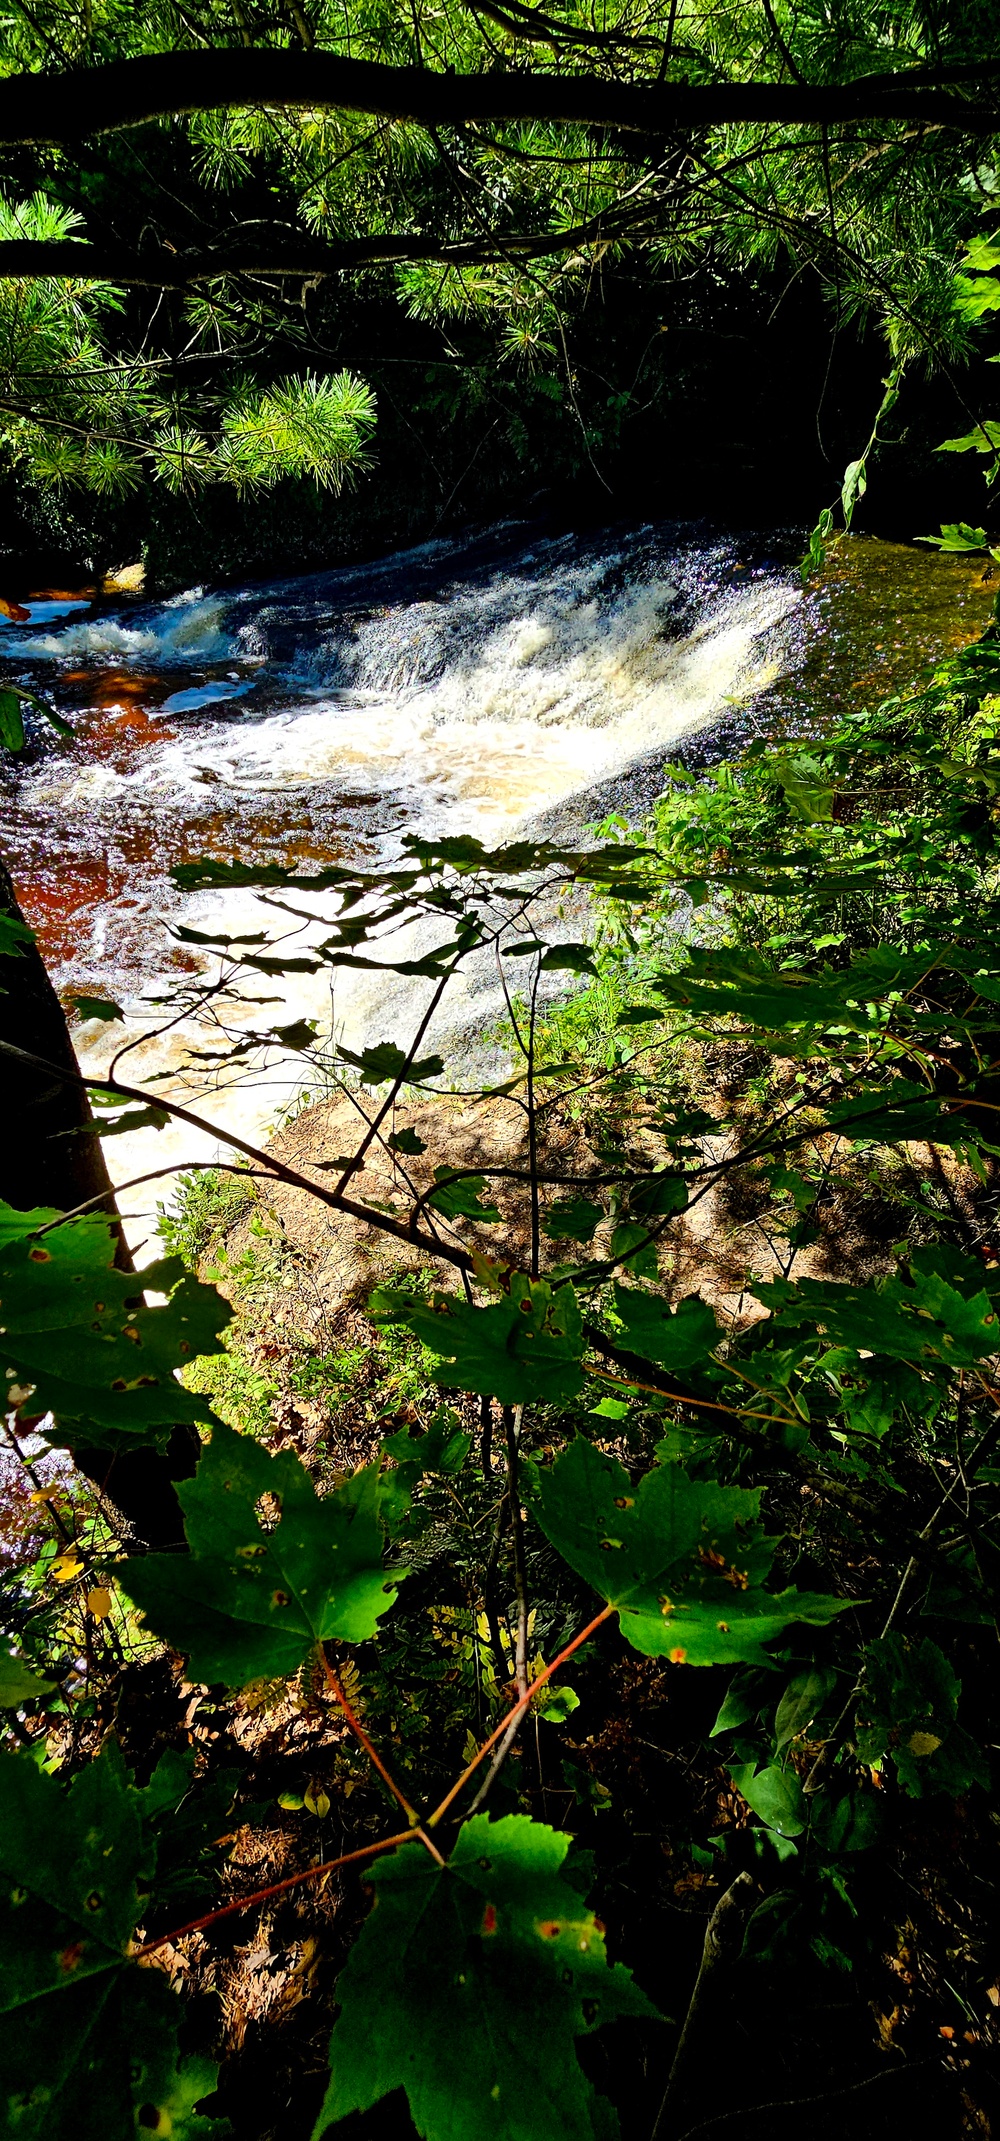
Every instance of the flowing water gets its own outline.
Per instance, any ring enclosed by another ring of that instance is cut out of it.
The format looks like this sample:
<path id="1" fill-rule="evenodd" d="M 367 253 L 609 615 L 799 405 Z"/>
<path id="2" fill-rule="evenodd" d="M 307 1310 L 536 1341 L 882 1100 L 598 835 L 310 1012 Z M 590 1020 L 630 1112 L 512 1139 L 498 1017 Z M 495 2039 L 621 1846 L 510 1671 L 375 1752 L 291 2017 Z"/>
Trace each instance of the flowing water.
<path id="1" fill-rule="evenodd" d="M 76 729 L 72 744 L 56 743 L 39 723 L 26 755 L 2 773 L 4 851 L 59 988 L 115 997 L 144 1028 L 156 1023 L 149 1001 L 196 960 L 166 934 L 164 918 L 201 927 L 259 927 L 260 911 L 250 895 L 178 895 L 169 868 L 199 855 L 311 861 L 391 855 L 403 830 L 468 831 L 495 842 L 530 824 L 574 834 L 612 804 L 636 812 L 657 790 L 663 760 L 679 749 L 711 760 L 754 731 L 805 733 L 847 708 L 909 685 L 925 661 L 974 636 L 992 604 L 981 566 L 860 537 L 838 545 L 819 587 L 803 597 L 795 568 L 797 538 L 715 536 L 673 524 L 558 535 L 517 524 L 323 575 L 213 594 L 197 588 L 159 605 L 40 590 L 25 620 L 0 626 L 0 669 L 51 696 Z M 359 982 L 338 981 L 337 1018 L 351 1044 L 398 1034 L 406 1006 Z M 218 1118 L 260 1134 L 302 1074 L 291 1061 L 219 1106 Z M 206 1148 L 183 1132 L 123 1138 L 108 1148 L 120 1178 Z M 291 983 L 278 1018 L 331 1015 L 327 981 L 321 976 Z M 177 1041 L 146 1044 L 129 1066 L 145 1075 L 176 1060 Z M 76 1036 L 85 1061 L 106 1062 L 111 1039 L 91 1023 Z"/>

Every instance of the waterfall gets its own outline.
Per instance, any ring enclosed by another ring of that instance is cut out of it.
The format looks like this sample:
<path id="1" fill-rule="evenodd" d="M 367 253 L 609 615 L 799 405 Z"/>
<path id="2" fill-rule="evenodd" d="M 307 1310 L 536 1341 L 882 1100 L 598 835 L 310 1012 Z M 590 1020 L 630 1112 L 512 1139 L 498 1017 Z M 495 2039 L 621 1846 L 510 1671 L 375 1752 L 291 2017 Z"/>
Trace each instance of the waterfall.
<path id="1" fill-rule="evenodd" d="M 59 982 L 118 996 L 141 1027 L 154 1027 L 175 969 L 162 918 L 234 932 L 264 925 L 259 904 L 250 894 L 179 895 L 168 877 L 172 862 L 194 854 L 318 858 L 392 855 L 403 831 L 470 831 L 492 843 L 540 820 L 575 829 L 627 788 L 631 769 L 660 765 L 678 741 L 755 700 L 799 659 L 801 593 L 789 568 L 759 562 L 752 542 L 706 540 L 690 530 L 649 526 L 585 537 L 539 535 L 508 526 L 466 541 L 436 543 L 367 566 L 221 594 L 195 589 L 163 603 L 32 602 L 27 620 L 0 630 L 0 656 L 25 680 L 50 690 L 79 731 L 70 748 L 38 746 L 18 777 L 19 838 L 37 855 L 43 908 L 46 870 L 53 914 L 64 894 L 65 924 L 54 962 Z M 410 993 L 338 975 L 336 1015 L 352 1046 L 405 1030 Z M 260 1135 L 302 1074 L 292 1059 L 217 1104 L 219 1119 Z M 110 1149 L 119 1179 L 206 1146 L 173 1129 L 118 1139 Z M 329 977 L 288 976 L 273 1019 L 330 1018 Z M 144 1077 L 176 1065 L 189 1030 L 135 1051 L 130 1065 Z M 89 1064 L 107 1062 L 115 1035 L 91 1025 L 78 1036 Z"/>

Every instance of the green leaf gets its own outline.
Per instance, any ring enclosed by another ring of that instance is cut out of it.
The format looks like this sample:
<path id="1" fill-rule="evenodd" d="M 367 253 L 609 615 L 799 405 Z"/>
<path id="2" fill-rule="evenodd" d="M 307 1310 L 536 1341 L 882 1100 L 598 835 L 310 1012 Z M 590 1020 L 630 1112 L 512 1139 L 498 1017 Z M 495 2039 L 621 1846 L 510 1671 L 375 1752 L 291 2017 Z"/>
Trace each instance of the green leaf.
<path id="1" fill-rule="evenodd" d="M 609 1245 L 611 1261 L 627 1263 L 629 1270 L 637 1276 L 655 1279 L 659 1276 L 659 1254 L 657 1242 L 650 1240 L 650 1222 L 626 1220 L 614 1226 Z"/>
<path id="2" fill-rule="evenodd" d="M 837 1034 L 882 1035 L 890 1004 L 897 1010 L 904 991 L 922 978 L 927 957 L 883 945 L 856 953 L 849 967 L 809 969 L 776 964 L 754 949 L 690 947 L 684 968 L 659 977 L 654 985 L 670 1004 L 702 1014 L 738 1019 L 747 1027 L 770 1035 L 778 1031 L 787 1034 L 802 1029 L 819 1034 L 832 1027 Z"/>
<path id="3" fill-rule="evenodd" d="M 1000 244 L 996 235 L 991 238 L 974 238 L 969 243 L 962 264 L 975 270 L 990 270 L 1000 266 Z"/>
<path id="4" fill-rule="evenodd" d="M 905 1407 L 919 1415 L 926 1411 L 928 1399 L 933 1403 L 934 1391 L 906 1362 L 886 1363 L 879 1372 L 874 1372 L 874 1362 L 870 1359 L 861 1362 L 856 1381 L 841 1380 L 840 1391 L 845 1426 L 852 1435 L 875 1441 L 882 1440 Z"/>
<path id="5" fill-rule="evenodd" d="M 618 2130 L 612 2112 L 597 2096 L 575 2058 L 575 2039 L 621 2016 L 655 2018 L 656 2012 L 622 1964 L 608 1966 L 602 1929 L 566 1876 L 570 1838 L 518 1814 L 495 1820 L 480 1814 L 464 1824 L 447 1865 L 438 1868 L 418 1846 L 398 1851 L 370 1869 L 378 1900 L 337 1983 L 340 2013 L 331 2042 L 331 2077 L 313 2141 L 335 2122 L 403 2087 L 417 2131 L 427 2141 L 601 2141 Z"/>
<path id="6" fill-rule="evenodd" d="M 377 1289 L 370 1298 L 369 1312 L 376 1322 L 403 1323 L 441 1361 L 433 1376 L 439 1384 L 494 1396 L 499 1403 L 514 1405 L 530 1401 L 559 1402 L 576 1396 L 583 1386 L 581 1315 L 572 1287 L 554 1287 L 514 1272 L 509 1294 L 480 1308 L 455 1295 L 434 1294 L 428 1304 L 402 1292 Z"/>
<path id="7" fill-rule="evenodd" d="M 726 1731 L 734 1730 L 754 1717 L 762 1709 L 769 1684 L 769 1676 L 756 1669 L 738 1673 L 732 1681 L 709 1734 L 713 1738 Z"/>
<path id="8" fill-rule="evenodd" d="M 15 915 L 0 912 L 0 957 L 8 956 L 12 957 L 22 955 L 25 945 L 36 941 L 34 932 Z"/>
<path id="9" fill-rule="evenodd" d="M 380 1509 L 390 1528 L 409 1510 L 413 1488 L 426 1473 L 453 1474 L 461 1470 L 472 1444 L 472 1435 L 461 1429 L 457 1414 L 443 1406 L 423 1434 L 415 1434 L 407 1427 L 382 1442 L 382 1455 L 393 1460 L 395 1471 L 383 1476 L 380 1485 Z"/>
<path id="10" fill-rule="evenodd" d="M 533 1700 L 532 1708 L 549 1724 L 563 1724 L 580 1706 L 580 1698 L 570 1686 L 553 1687 L 550 1682 Z"/>
<path id="11" fill-rule="evenodd" d="M 481 1175 L 465 1175 L 456 1180 L 457 1171 L 445 1165 L 434 1169 L 435 1182 L 438 1186 L 428 1197 L 428 1203 L 436 1210 L 449 1218 L 466 1217 L 485 1223 L 497 1223 L 501 1218 L 500 1212 L 494 1204 L 480 1204 L 479 1199 L 484 1189 L 484 1181 Z"/>
<path id="12" fill-rule="evenodd" d="M 4 688 L 0 690 L 0 745 L 14 752 L 18 752 L 24 747 L 25 736 L 20 696 L 14 689 Z"/>
<path id="13" fill-rule="evenodd" d="M 989 547 L 986 529 L 974 527 L 966 523 L 940 524 L 940 534 L 936 536 L 918 536 L 915 540 L 938 548 L 946 553 L 978 553 Z"/>
<path id="14" fill-rule="evenodd" d="M 300 1018 L 288 1024 L 272 1028 L 273 1036 L 287 1047 L 299 1052 L 308 1052 L 316 1043 L 316 1028 L 315 1021 Z"/>
<path id="15" fill-rule="evenodd" d="M 861 1851 L 870 1848 L 878 1841 L 885 1825 L 886 1809 L 885 1796 L 870 1788 L 844 1794 L 840 1799 L 832 1800 L 825 1792 L 814 1797 L 811 1810 L 811 1826 L 813 1839 L 823 1852 L 836 1853 Z"/>
<path id="16" fill-rule="evenodd" d="M 775 1311 L 774 1332 L 803 1326 L 824 1331 L 830 1340 L 853 1348 L 860 1353 L 872 1353 L 922 1366 L 942 1361 L 950 1367 L 970 1366 L 1000 1349 L 1000 1313 L 983 1289 L 969 1299 L 932 1270 L 921 1270 L 914 1264 L 909 1285 L 896 1276 L 868 1288 L 855 1288 L 843 1283 L 804 1279 L 797 1286 L 782 1280 L 754 1283 L 752 1293 Z M 970 1266 L 980 1280 L 983 1271 Z"/>
<path id="17" fill-rule="evenodd" d="M 910 1641 L 895 1632 L 868 1645 L 864 1655 L 864 1680 L 857 1707 L 856 1753 L 862 1762 L 872 1765 L 888 1753 L 895 1764 L 903 1789 L 914 1798 L 941 1791 L 957 1797 L 974 1782 L 989 1785 L 989 1766 L 981 1750 L 956 1721 L 961 1685 L 942 1652 L 931 1640 Z"/>
<path id="18" fill-rule="evenodd" d="M 21 685 L 8 685 L 0 689 L 0 742 L 15 752 L 23 748 L 25 736 L 21 706 L 27 704 L 44 717 L 47 722 L 60 736 L 72 738 L 75 733 L 70 723 L 57 713 L 48 702 L 35 693 Z"/>
<path id="19" fill-rule="evenodd" d="M 753 1812 L 781 1837 L 796 1837 L 808 1826 L 802 1784 L 794 1771 L 775 1765 L 757 1770 L 752 1762 L 729 1770 L 734 1782 Z"/>
<path id="20" fill-rule="evenodd" d="M 846 527 L 850 527 L 855 505 L 867 490 L 866 455 L 850 461 L 845 470 L 841 494 L 841 501 Z"/>
<path id="21" fill-rule="evenodd" d="M 245 966 L 270 977 L 294 973 L 314 974 L 319 970 L 319 962 L 303 957 L 280 957 L 268 955 L 254 955 L 244 954 L 242 962 Z"/>
<path id="22" fill-rule="evenodd" d="M 1000 279 L 986 274 L 977 274 L 974 278 L 956 274 L 954 284 L 956 309 L 963 318 L 973 321 L 980 319 L 988 312 L 1000 310 Z"/>
<path id="23" fill-rule="evenodd" d="M 800 575 L 804 583 L 812 573 L 821 569 L 825 559 L 826 546 L 833 531 L 834 522 L 833 513 L 830 508 L 825 508 L 820 514 L 818 521 L 810 534 L 807 551 L 800 562 Z"/>
<path id="24" fill-rule="evenodd" d="M 87 1125 L 85 1130 L 102 1138 L 131 1133 L 144 1128 L 153 1128 L 160 1130 L 167 1126 L 170 1118 L 168 1113 L 154 1104 L 128 1109 L 118 1117 L 110 1118 L 102 1117 Z"/>
<path id="25" fill-rule="evenodd" d="M 405 1475 L 411 1483 L 428 1471 L 452 1474 L 461 1469 L 472 1443 L 472 1435 L 460 1427 L 458 1415 L 444 1406 L 422 1435 L 407 1427 L 382 1442 L 382 1453 L 392 1459 L 401 1475 Z"/>
<path id="26" fill-rule="evenodd" d="M 213 1418 L 207 1402 L 178 1383 L 174 1371 L 202 1355 L 222 1350 L 219 1336 L 233 1313 L 216 1289 L 189 1276 L 178 1256 L 147 1267 L 140 1277 L 114 1269 L 115 1236 L 106 1217 L 90 1214 L 53 1228 L 37 1239 L 37 1229 L 60 1215 L 49 1209 L 23 1213 L 0 1203 L 0 1320 L 9 1404 L 23 1404 L 32 1416 L 51 1410 L 55 1424 L 46 1431 L 56 1442 L 114 1444 L 121 1439 L 163 1445 L 175 1424 Z M 168 1294 L 166 1305 L 149 1307 L 142 1297 L 145 1289 Z"/>
<path id="27" fill-rule="evenodd" d="M 959 1541 L 957 1549 L 953 1546 L 932 1575 L 921 1610 L 924 1616 L 984 1626 L 994 1626 L 996 1617 L 996 1584 L 985 1585 L 971 1543 Z M 981 1558 L 983 1553 L 981 1537 L 977 1547 Z"/>
<path id="28" fill-rule="evenodd" d="M 563 970 L 591 976 L 596 974 L 591 946 L 576 941 L 551 945 L 544 953 L 540 961 L 540 971 L 558 971 Z"/>
<path id="29" fill-rule="evenodd" d="M 21 1659 L 0 1649 L 0 1708 L 17 1708 L 22 1704 L 50 1691 L 56 1686 L 56 1682 L 38 1675 Z"/>
<path id="30" fill-rule="evenodd" d="M 405 1571 L 388 1578 L 383 1567 L 377 1460 L 353 1475 L 332 1494 L 319 1498 L 303 1465 L 288 1451 L 271 1456 L 253 1439 L 217 1422 L 194 1479 L 178 1486 L 190 1551 L 186 1557 L 161 1554 L 127 1560 L 119 1569 L 120 1582 L 158 1636 L 190 1657 L 193 1678 L 240 1687 L 253 1679 L 285 1676 L 298 1670 L 315 1644 L 329 1637 L 357 1643 L 372 1637 Z M 262 1521 L 257 1505 L 268 1496 Z"/>
<path id="31" fill-rule="evenodd" d="M 168 1747 L 161 1755 L 147 1785 L 140 1788 L 132 1787 L 132 1797 L 139 1807 L 144 1821 L 155 1822 L 163 1813 L 174 1814 L 191 1789 L 195 1765 L 195 1755 L 192 1747 L 182 1751 Z"/>
<path id="32" fill-rule="evenodd" d="M 124 1021 L 124 1011 L 113 1001 L 88 995 L 75 995 L 70 999 L 83 1020 L 99 1020 L 103 1022 Z"/>
<path id="33" fill-rule="evenodd" d="M 645 1179 L 633 1182 L 629 1186 L 629 1208 L 632 1213 L 640 1215 L 647 1221 L 670 1216 L 685 1210 L 688 1202 L 688 1188 L 683 1176 L 673 1170 L 663 1170 Z"/>
<path id="34" fill-rule="evenodd" d="M 387 1141 L 390 1150 L 409 1156 L 419 1156 L 428 1148 L 415 1130 L 410 1127 L 406 1127 L 400 1131 L 389 1134 Z"/>
<path id="35" fill-rule="evenodd" d="M 174 1925 L 207 1908 L 217 1893 L 225 1858 L 224 1844 L 235 1826 L 254 1817 L 255 1808 L 244 1805 L 234 1817 L 233 1804 L 244 1771 L 233 1765 L 195 1777 L 193 1751 L 165 1750 L 147 1786 L 133 1793 L 147 1832 L 155 1840 L 156 1864 L 151 1876 L 151 1907 L 156 1911 L 157 1927 L 163 1924 L 165 1911 Z"/>
<path id="36" fill-rule="evenodd" d="M 880 1088 L 861 1089 L 851 1099 L 827 1105 L 824 1110 L 826 1122 L 846 1135 L 853 1131 L 858 1140 L 870 1139 L 882 1143 L 913 1140 L 956 1145 L 970 1135 L 969 1123 L 946 1107 L 946 1096 L 939 1096 L 899 1078 Z"/>
<path id="37" fill-rule="evenodd" d="M 824 770 L 816 758 L 805 752 L 799 752 L 792 758 L 776 757 L 770 761 L 770 766 L 782 786 L 792 814 L 802 823 L 809 824 L 828 822 L 832 819 L 835 787 L 824 774 Z"/>
<path id="38" fill-rule="evenodd" d="M 614 1289 L 614 1307 L 624 1327 L 624 1341 L 629 1350 L 667 1370 L 683 1376 L 705 1364 L 723 1336 L 713 1309 L 696 1295 L 685 1297 L 673 1311 L 662 1296 L 616 1285 Z"/>
<path id="39" fill-rule="evenodd" d="M 441 1075 L 445 1067 L 442 1057 L 434 1055 L 417 1062 L 411 1062 L 407 1054 L 394 1043 L 386 1041 L 362 1051 L 360 1055 L 341 1049 L 343 1059 L 359 1070 L 365 1082 L 372 1085 L 400 1081 L 414 1083 Z"/>
<path id="40" fill-rule="evenodd" d="M 541 1223 L 542 1231 L 550 1240 L 573 1239 L 581 1242 L 590 1240 L 604 1215 L 601 1207 L 582 1197 L 574 1196 L 559 1200 L 544 1213 Z"/>
<path id="41" fill-rule="evenodd" d="M 836 1674 L 832 1669 L 813 1665 L 791 1678 L 775 1712 L 775 1753 L 780 1754 L 796 1738 L 808 1730 L 836 1684 Z"/>
<path id="42" fill-rule="evenodd" d="M 759 1522 L 760 1492 L 691 1479 L 675 1462 L 657 1466 L 634 1488 L 623 1466 L 579 1435 L 550 1467 L 524 1466 L 525 1488 L 534 1517 L 558 1552 L 618 1612 L 623 1635 L 640 1652 L 695 1665 L 769 1662 L 764 1645 L 797 1620 L 825 1625 L 847 1602 L 791 1589 L 775 1595 L 762 1589 L 778 1541 L 766 1537 Z"/>
<path id="43" fill-rule="evenodd" d="M 944 452 L 962 452 L 974 450 L 982 454 L 994 452 L 1000 449 L 1000 422 L 985 420 L 967 434 L 942 442 L 937 450 Z"/>
<path id="44" fill-rule="evenodd" d="M 0 2126 L 19 2141 L 47 2141 L 55 2132 L 72 2132 L 76 2141 L 105 2141 L 139 2131 L 138 2122 L 183 2141 L 206 2141 L 221 2130 L 194 2109 L 215 2088 L 216 2068 L 198 2057 L 178 2065 L 177 2030 L 182 2016 L 163 1976 L 126 1961 L 126 1949 L 140 1915 L 139 1887 L 148 1883 L 150 1852 L 116 1744 L 111 1740 L 66 1790 L 25 1755 L 0 1757 L 0 2090 Z"/>

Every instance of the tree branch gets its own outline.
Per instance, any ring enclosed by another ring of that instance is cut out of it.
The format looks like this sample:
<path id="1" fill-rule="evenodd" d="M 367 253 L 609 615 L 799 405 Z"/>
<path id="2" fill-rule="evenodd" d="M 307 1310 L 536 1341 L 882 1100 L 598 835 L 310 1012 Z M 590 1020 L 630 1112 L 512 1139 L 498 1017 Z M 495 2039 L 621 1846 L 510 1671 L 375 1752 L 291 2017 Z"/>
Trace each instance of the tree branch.
<path id="1" fill-rule="evenodd" d="M 101 132 L 113 132 L 183 115 L 251 107 L 351 111 L 434 126 L 503 121 L 587 125 L 657 136 L 725 124 L 760 123 L 842 125 L 873 118 L 935 121 L 967 133 L 989 133 L 998 127 L 997 101 L 982 94 L 989 67 L 978 68 L 970 100 L 935 82 L 912 81 L 908 75 L 826 86 L 759 81 L 704 84 L 611 81 L 583 73 L 503 71 L 458 74 L 349 58 L 334 53 L 258 47 L 169 52 L 119 59 L 97 67 L 10 76 L 0 84 L 0 145 L 67 145 Z"/>
<path id="2" fill-rule="evenodd" d="M 89 1077 L 62 1067 L 0 1039 L 0 1054 L 82 1090 L 104 1092 L 120 1099 L 131 1099 L 156 1108 L 238 1151 L 268 1170 L 270 1178 L 303 1189 L 320 1201 L 408 1244 L 415 1242 L 431 1257 L 446 1261 L 465 1271 L 474 1269 L 472 1254 L 460 1247 L 440 1240 L 436 1237 L 415 1235 L 410 1226 L 374 1208 L 310 1180 L 307 1176 L 230 1131 L 166 1097 L 114 1080 Z"/>
<path id="3" fill-rule="evenodd" d="M 586 244 L 615 242 L 624 237 L 635 214 L 619 219 L 613 209 L 580 225 L 556 230 L 487 234 L 473 240 L 455 242 L 413 234 L 379 234 L 330 244 L 314 238 L 307 232 L 227 242 L 223 232 L 214 246 L 191 253 L 160 247 L 137 251 L 117 243 L 74 240 L 0 240 L 0 278 L 60 277 L 153 288 L 183 287 L 232 275 L 309 279 L 381 265 L 423 261 L 450 266 L 475 266 L 504 261 L 514 262 L 573 251 Z M 651 203 L 640 203 L 643 219 L 649 220 Z"/>

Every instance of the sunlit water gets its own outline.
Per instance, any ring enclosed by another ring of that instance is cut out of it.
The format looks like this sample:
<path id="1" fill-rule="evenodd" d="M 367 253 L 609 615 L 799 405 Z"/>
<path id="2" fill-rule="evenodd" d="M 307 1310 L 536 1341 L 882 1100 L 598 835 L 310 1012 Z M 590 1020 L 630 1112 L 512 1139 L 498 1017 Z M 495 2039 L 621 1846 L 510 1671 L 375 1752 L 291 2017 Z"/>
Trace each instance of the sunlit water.
<path id="1" fill-rule="evenodd" d="M 362 567 L 222 594 L 195 589 L 160 605 L 52 597 L 31 602 L 27 621 L 0 627 L 0 663 L 8 673 L 49 692 L 77 729 L 73 744 L 55 744 L 39 725 L 27 758 L 5 771 L 4 849 L 59 986 L 114 996 L 143 1027 L 156 1019 L 149 1002 L 196 959 L 168 939 L 162 918 L 233 930 L 261 925 L 252 895 L 178 895 L 168 875 L 173 863 L 200 855 L 309 861 L 392 855 L 404 830 L 469 831 L 496 842 L 531 823 L 574 832 L 613 802 L 636 810 L 656 789 L 659 766 L 678 748 L 716 757 L 751 732 L 803 731 L 910 682 L 925 660 L 974 635 L 991 605 L 980 567 L 865 539 L 840 546 L 819 588 L 803 598 L 794 564 L 795 539 L 712 538 L 674 525 L 557 536 L 506 526 L 470 540 L 437 543 Z M 352 1044 L 398 1034 L 419 999 L 340 977 L 335 1018 Z M 295 1090 L 302 1067 L 289 1061 L 237 1094 L 204 1102 L 209 1117 L 259 1135 Z M 118 1178 L 210 1148 L 191 1133 L 119 1139 L 109 1149 Z M 331 1016 L 328 980 L 297 976 L 273 1017 Z M 141 1048 L 129 1064 L 144 1075 L 178 1061 L 178 1037 Z M 106 1062 L 111 1038 L 91 1025 L 77 1034 L 86 1061 Z M 128 1204 L 149 1211 L 148 1191 Z"/>

